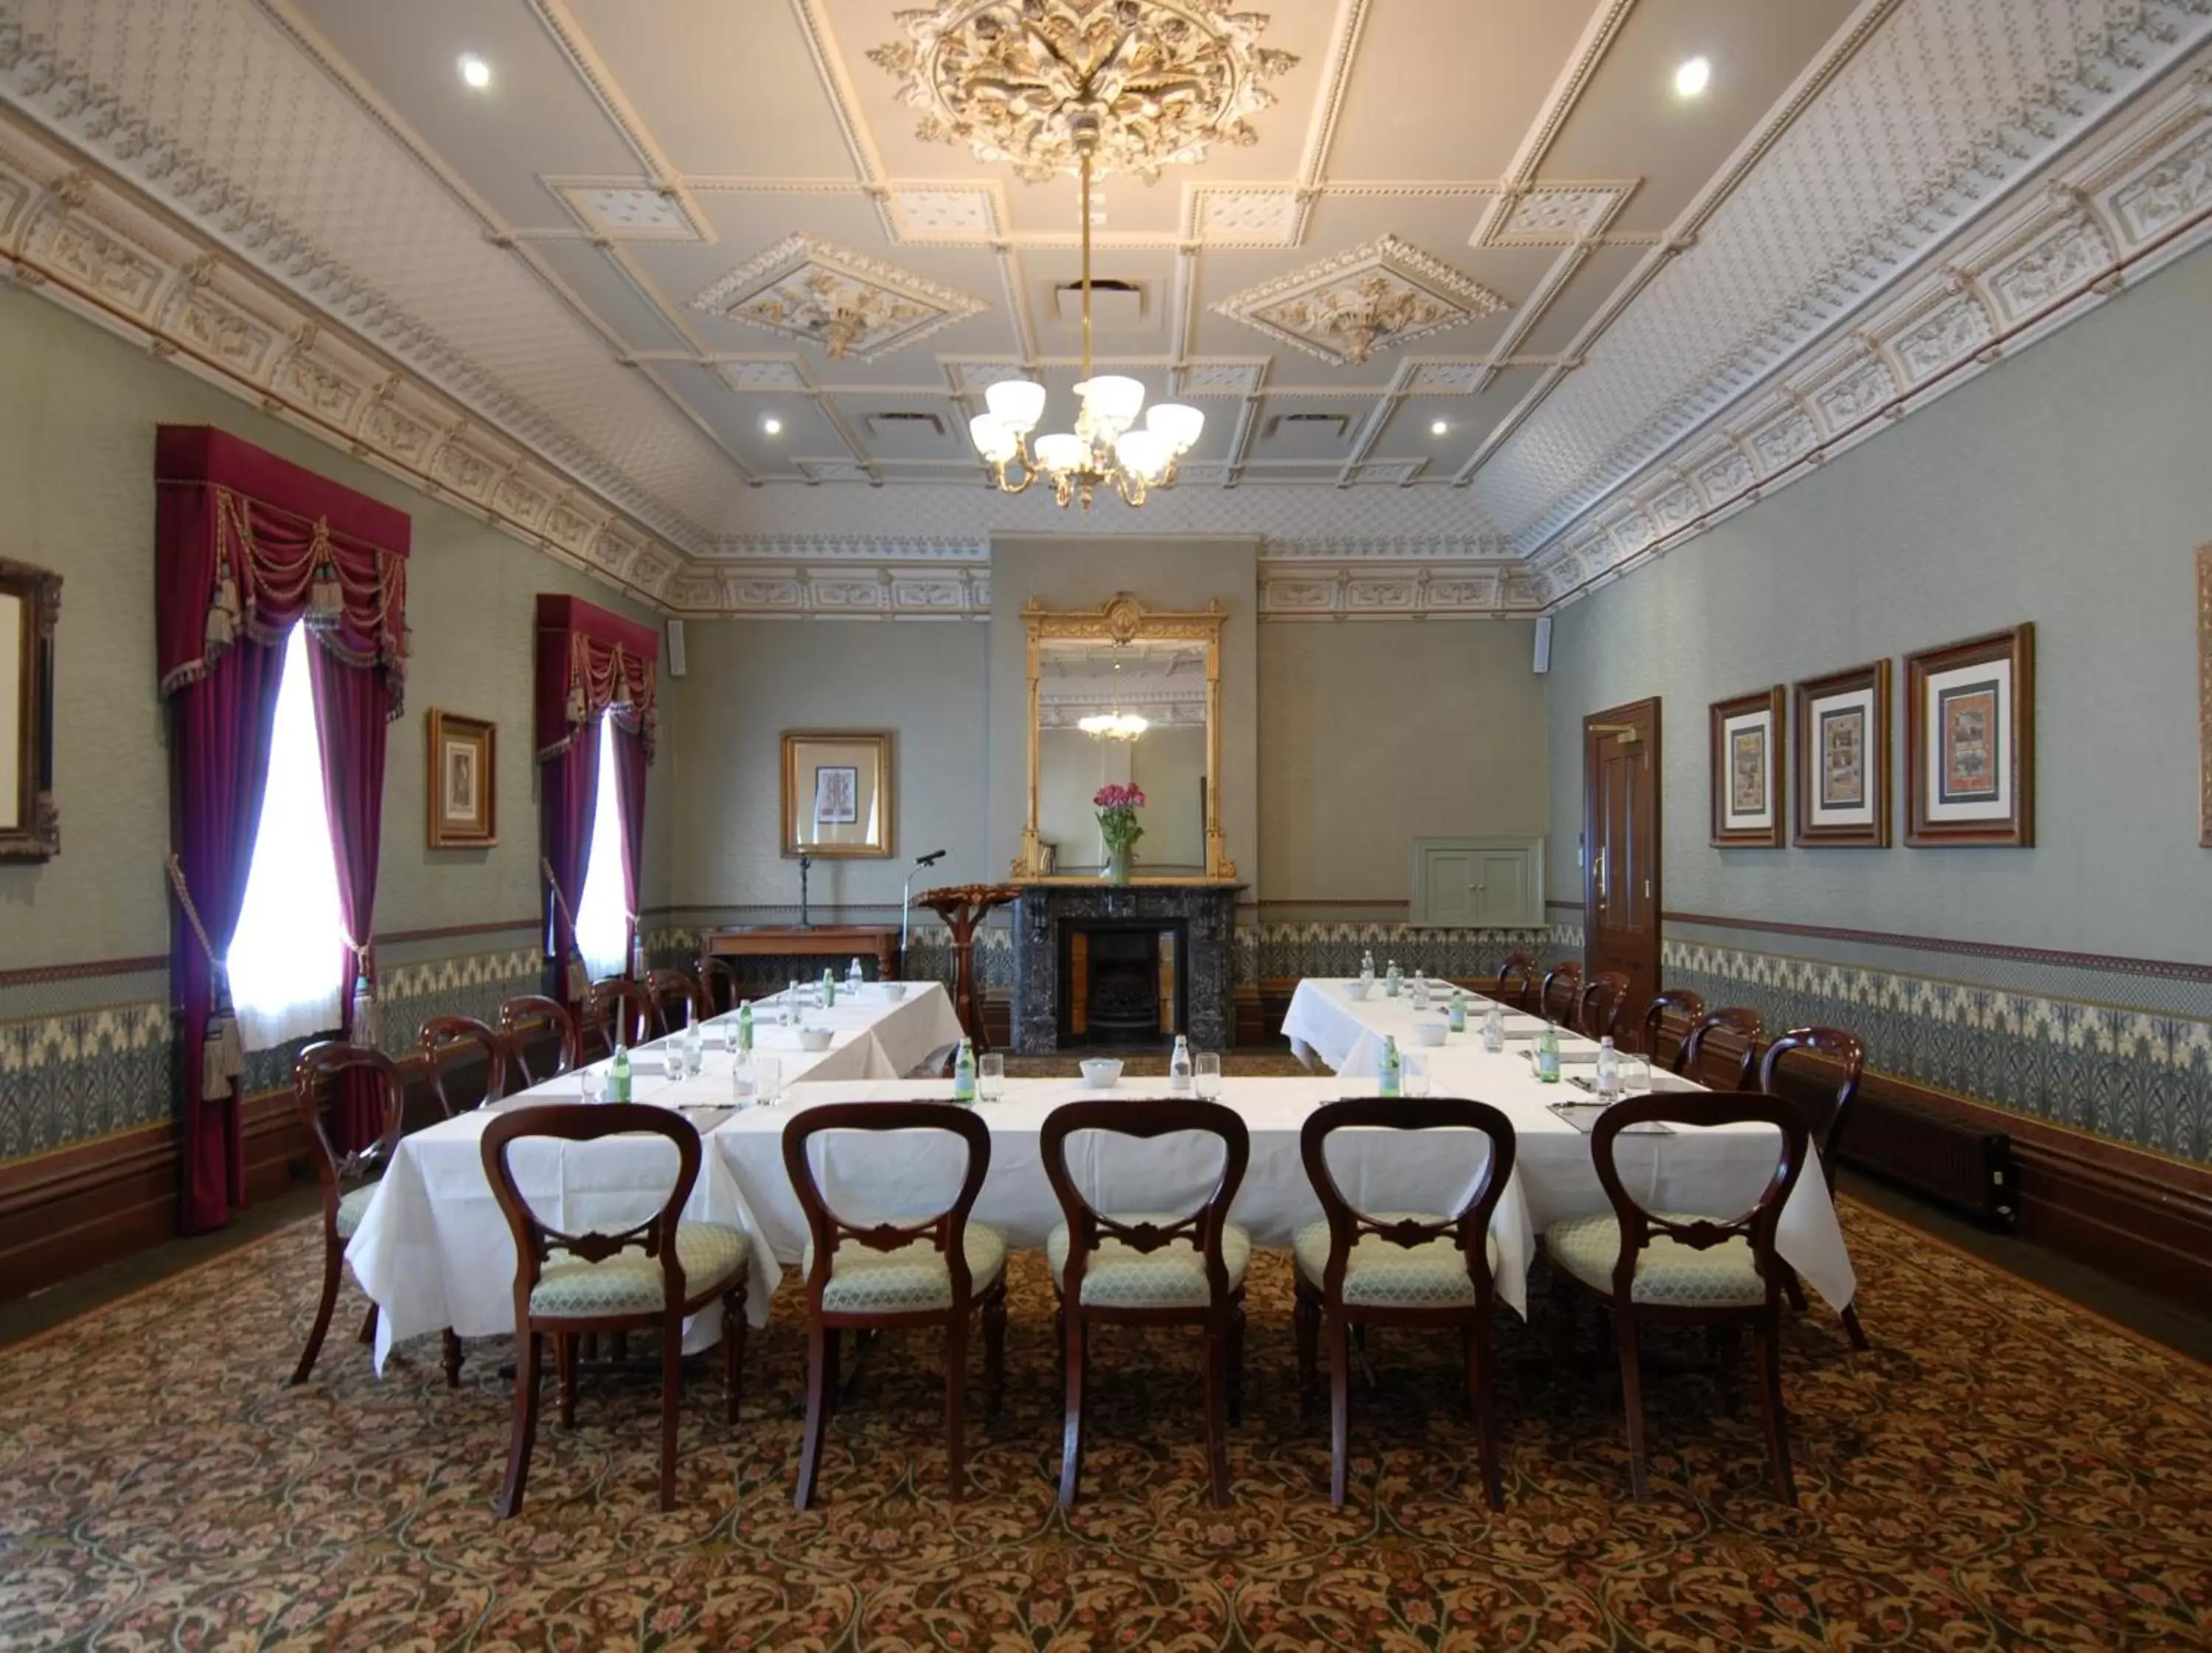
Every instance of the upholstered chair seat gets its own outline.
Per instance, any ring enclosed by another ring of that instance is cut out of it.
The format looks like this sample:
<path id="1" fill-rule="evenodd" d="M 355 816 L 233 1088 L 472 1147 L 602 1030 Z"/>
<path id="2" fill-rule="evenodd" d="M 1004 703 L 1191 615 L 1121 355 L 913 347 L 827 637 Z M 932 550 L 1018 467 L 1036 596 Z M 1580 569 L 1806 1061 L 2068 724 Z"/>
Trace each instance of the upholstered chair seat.
<path id="1" fill-rule="evenodd" d="M 349 1239 L 358 1231 L 375 1195 L 379 1184 L 371 1182 L 346 1192 L 340 1197 L 335 1219 L 336 1231 L 340 1239 Z"/>
<path id="2" fill-rule="evenodd" d="M 655 1313 L 664 1305 L 664 1273 L 659 1260 L 632 1249 L 595 1262 L 562 1252 L 547 1261 L 530 1296 L 530 1312 L 534 1318 L 586 1318 L 610 1315 Z M 712 1224 L 678 1223 L 675 1246 L 686 1292 L 695 1296 L 743 1273 L 750 1261 L 750 1238 L 738 1229 Z"/>
<path id="3" fill-rule="evenodd" d="M 830 1276 L 823 1291 L 822 1305 L 825 1311 L 843 1314 L 933 1310 L 948 1312 L 953 1305 L 953 1286 L 944 1254 L 931 1239 L 921 1237 L 886 1253 L 853 1242 L 839 1246 L 832 1255 Z M 1007 1248 L 1004 1233 L 988 1225 L 971 1222 L 965 1225 L 963 1248 L 971 1278 L 971 1291 L 978 1296 L 987 1291 L 1003 1276 Z M 815 1253 L 811 1240 L 802 1254 L 801 1274 L 811 1275 Z"/>
<path id="4" fill-rule="evenodd" d="M 1632 1297 L 1638 1304 L 1711 1307 L 1753 1307 L 1765 1301 L 1767 1288 L 1755 1267 L 1751 1239 L 1741 1234 L 1703 1251 L 1661 1234 L 1655 1234 L 1638 1258 Z M 1610 1212 L 1555 1222 L 1545 1233 L 1545 1249 L 1555 1264 L 1601 1292 L 1611 1291 L 1620 1250 L 1620 1225 Z M 1701 1220 L 1695 1214 L 1657 1213 L 1664 1222 L 1686 1225 Z"/>
<path id="5" fill-rule="evenodd" d="M 1464 1254 L 1449 1238 L 1440 1237 L 1411 1247 L 1401 1247 L 1370 1232 L 1361 1235 L 1347 1261 L 1341 1293 L 1346 1305 L 1373 1308 L 1449 1306 L 1474 1307 L 1478 1300 Z M 1303 1225 L 1293 1237 L 1293 1254 L 1299 1276 L 1317 1291 L 1324 1287 L 1331 1242 L 1331 1226 L 1324 1218 Z M 1371 1212 L 1376 1223 L 1443 1224 L 1452 1219 L 1435 1212 Z M 1486 1237 L 1486 1257 L 1494 1272 L 1498 1255 L 1495 1237 Z"/>
<path id="6" fill-rule="evenodd" d="M 1094 1307 L 1205 1309 L 1211 1300 L 1203 1255 L 1188 1238 L 1178 1239 L 1147 1254 L 1109 1235 L 1103 1235 L 1088 1261 L 1082 1282 L 1081 1303 Z M 1242 1287 L 1252 1246 L 1248 1231 L 1235 1224 L 1222 1225 L 1222 1253 L 1231 1293 Z M 1069 1231 L 1065 1224 L 1055 1226 L 1048 1237 L 1047 1255 L 1055 1286 L 1061 1285 L 1069 1249 Z M 1167 1226 L 1187 1219 L 1188 1213 L 1113 1214 L 1112 1221 L 1128 1226 L 1148 1224 Z"/>

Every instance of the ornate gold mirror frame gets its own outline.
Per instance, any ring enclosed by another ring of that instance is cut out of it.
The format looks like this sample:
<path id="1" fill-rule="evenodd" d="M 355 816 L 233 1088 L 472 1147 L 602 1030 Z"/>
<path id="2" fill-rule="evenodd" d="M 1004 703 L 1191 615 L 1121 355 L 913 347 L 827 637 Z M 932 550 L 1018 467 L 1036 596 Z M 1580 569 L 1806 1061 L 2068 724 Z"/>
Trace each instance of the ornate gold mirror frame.
<path id="1" fill-rule="evenodd" d="M 1028 721 L 1028 786 L 1022 852 L 1012 866 L 1013 877 L 1024 879 L 1043 878 L 1044 858 L 1039 831 L 1041 775 L 1041 648 L 1047 641 L 1067 639 L 1127 644 L 1152 641 L 1203 641 L 1206 646 L 1205 828 L 1207 881 L 1233 881 L 1237 870 L 1227 856 L 1218 813 L 1221 741 L 1220 656 L 1222 633 L 1227 617 L 1217 600 L 1201 612 L 1175 612 L 1149 610 L 1125 592 L 1093 611 L 1054 611 L 1033 600 L 1021 611 L 1027 631 Z"/>

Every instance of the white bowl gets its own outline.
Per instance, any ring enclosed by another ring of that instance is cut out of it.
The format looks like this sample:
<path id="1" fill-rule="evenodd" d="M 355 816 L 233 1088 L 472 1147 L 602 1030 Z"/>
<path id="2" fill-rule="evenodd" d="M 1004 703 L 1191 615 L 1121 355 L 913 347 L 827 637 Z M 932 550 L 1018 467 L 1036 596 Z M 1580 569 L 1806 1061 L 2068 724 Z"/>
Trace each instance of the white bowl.
<path id="1" fill-rule="evenodd" d="M 875 982 L 874 986 L 881 997 L 889 1001 L 896 1002 L 902 1000 L 907 994 L 908 984 L 903 981 L 885 981 Z"/>
<path id="2" fill-rule="evenodd" d="M 826 1028 L 812 1028 L 802 1026 L 799 1030 L 798 1036 L 802 1051 L 811 1053 L 825 1052 L 830 1048 L 833 1036 L 833 1030 Z"/>
<path id="3" fill-rule="evenodd" d="M 1370 981 L 1358 977 L 1346 981 L 1346 990 L 1347 997 L 1355 1001 L 1366 1000 L 1374 984 Z"/>
<path id="4" fill-rule="evenodd" d="M 1423 1020 L 1415 1023 L 1412 1030 L 1413 1040 L 1416 1045 L 1425 1047 L 1440 1047 L 1445 1044 L 1448 1032 L 1448 1024 L 1444 1022 Z"/>
<path id="5" fill-rule="evenodd" d="M 1081 1060 L 1079 1065 L 1085 1084 L 1091 1088 L 1103 1090 L 1114 1088 L 1121 1074 L 1124 1064 L 1121 1060 L 1111 1058 L 1092 1058 Z"/>

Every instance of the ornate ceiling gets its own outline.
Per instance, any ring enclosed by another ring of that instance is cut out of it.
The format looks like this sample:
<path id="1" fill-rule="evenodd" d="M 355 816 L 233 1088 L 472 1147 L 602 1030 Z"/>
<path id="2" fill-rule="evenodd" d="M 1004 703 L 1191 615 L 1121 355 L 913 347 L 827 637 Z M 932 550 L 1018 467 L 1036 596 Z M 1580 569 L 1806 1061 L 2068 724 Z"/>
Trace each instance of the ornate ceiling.
<path id="1" fill-rule="evenodd" d="M 1075 186 L 987 159 L 1006 131 L 956 132 L 927 94 L 932 62 L 979 43 L 915 31 L 888 0 L 0 0 L 0 261 L 57 299 L 672 611 L 951 617 L 984 610 L 992 531 L 1262 535 L 1262 611 L 1276 618 L 1536 612 L 1677 543 L 2203 238 L 2212 201 L 2212 0 L 1275 0 L 1262 28 L 1204 0 L 1165 9 L 1221 30 L 1189 84 L 1245 124 L 1194 161 L 1106 179 L 1094 222 L 1101 295 L 1097 364 L 1204 408 L 1207 427 L 1176 488 L 1135 512 L 1103 503 L 1085 517 L 990 492 L 964 427 L 997 377 L 1039 377 L 1066 403 L 1078 356 Z M 1702 98 L 1674 95 L 1674 67 L 1702 53 L 1714 71 Z M 491 67 L 482 92 L 455 72 L 464 52 Z"/>

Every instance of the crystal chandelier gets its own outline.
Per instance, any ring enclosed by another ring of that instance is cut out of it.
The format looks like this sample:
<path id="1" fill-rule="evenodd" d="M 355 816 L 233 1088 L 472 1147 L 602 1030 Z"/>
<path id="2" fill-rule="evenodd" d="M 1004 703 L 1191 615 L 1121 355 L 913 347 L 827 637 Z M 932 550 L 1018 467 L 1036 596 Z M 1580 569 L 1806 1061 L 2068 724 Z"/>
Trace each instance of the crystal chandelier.
<path id="1" fill-rule="evenodd" d="M 1114 663 L 1112 709 L 1106 713 L 1091 714 L 1079 720 L 1077 727 L 1095 739 L 1126 742 L 1135 740 L 1150 727 L 1149 720 L 1138 714 L 1122 712 L 1120 708 L 1118 689 L 1121 664 L 1118 657 Z"/>
<path id="2" fill-rule="evenodd" d="M 1256 140 L 1246 118 L 1274 100 L 1259 82 L 1296 64 L 1294 55 L 1255 45 L 1265 15 L 1230 12 L 1224 0 L 944 0 L 933 9 L 899 14 L 909 40 L 876 48 L 872 59 L 903 79 L 903 100 L 926 112 L 919 131 L 923 139 L 967 143 L 981 160 L 1010 162 L 1031 183 L 1071 170 L 1080 179 L 1083 367 L 1073 428 L 1030 438 L 1043 417 L 1047 389 L 1034 380 L 1002 380 L 986 390 L 987 412 L 970 419 L 970 435 L 1003 492 L 1021 493 L 1041 476 L 1050 478 L 1058 504 L 1089 509 L 1095 491 L 1109 486 L 1133 507 L 1176 480 L 1177 463 L 1201 435 L 1204 414 L 1186 404 L 1165 402 L 1144 410 L 1145 386 L 1130 376 L 1092 374 L 1091 191 L 1094 175 L 1128 173 L 1152 182 L 1164 165 L 1198 161 L 1213 141 L 1244 146 Z"/>

